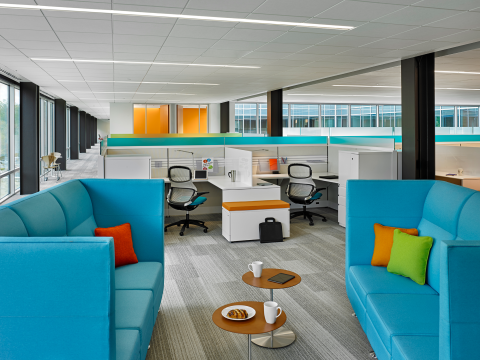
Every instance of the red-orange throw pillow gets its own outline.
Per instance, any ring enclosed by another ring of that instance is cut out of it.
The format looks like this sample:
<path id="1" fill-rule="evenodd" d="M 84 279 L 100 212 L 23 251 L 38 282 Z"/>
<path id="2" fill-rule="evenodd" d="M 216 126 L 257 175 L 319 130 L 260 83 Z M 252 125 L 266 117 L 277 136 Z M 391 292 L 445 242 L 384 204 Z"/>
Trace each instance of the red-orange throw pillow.
<path id="1" fill-rule="evenodd" d="M 131 225 L 128 223 L 121 225 L 109 228 L 95 228 L 95 236 L 100 237 L 113 237 L 114 241 L 115 259 L 115 267 L 119 267 L 125 265 L 139 263 L 134 250 L 131 232 Z"/>

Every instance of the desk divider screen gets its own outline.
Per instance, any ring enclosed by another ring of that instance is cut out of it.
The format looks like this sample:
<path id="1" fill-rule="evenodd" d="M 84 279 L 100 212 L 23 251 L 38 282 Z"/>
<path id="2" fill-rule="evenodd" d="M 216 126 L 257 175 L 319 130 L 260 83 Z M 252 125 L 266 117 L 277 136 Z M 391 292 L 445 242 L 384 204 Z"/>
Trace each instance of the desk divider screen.
<path id="1" fill-rule="evenodd" d="M 226 147 L 225 150 L 225 173 L 228 177 L 228 173 L 233 170 L 236 170 L 237 176 L 236 174 L 237 179 L 236 180 L 248 186 L 252 186 L 252 152 L 250 151 Z"/>
<path id="2" fill-rule="evenodd" d="M 457 174 L 458 169 L 462 167 L 464 175 L 476 176 L 480 176 L 480 148 L 478 147 L 459 146 L 441 145 L 435 145 L 435 156 L 436 162 L 435 170 L 438 171 Z"/>

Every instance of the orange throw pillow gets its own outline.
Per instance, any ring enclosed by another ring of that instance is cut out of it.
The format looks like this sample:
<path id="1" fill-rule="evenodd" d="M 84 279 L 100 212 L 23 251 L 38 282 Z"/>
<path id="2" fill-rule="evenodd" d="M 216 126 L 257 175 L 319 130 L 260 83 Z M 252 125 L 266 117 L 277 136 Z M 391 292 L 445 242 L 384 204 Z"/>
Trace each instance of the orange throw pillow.
<path id="1" fill-rule="evenodd" d="M 403 232 L 410 235 L 418 236 L 418 230 L 414 228 L 410 229 L 406 229 L 394 227 L 384 226 L 375 222 L 374 226 L 375 238 L 375 244 L 373 256 L 371 261 L 371 265 L 376 266 L 380 266 L 387 267 L 390 260 L 391 251 L 393 244 L 393 240 L 394 230 L 398 229 Z"/>
<path id="2" fill-rule="evenodd" d="M 139 263 L 134 250 L 131 232 L 131 225 L 128 223 L 114 227 L 108 228 L 95 228 L 95 236 L 100 237 L 113 237 L 114 241 L 115 259 L 115 267 L 119 267 L 125 265 Z"/>

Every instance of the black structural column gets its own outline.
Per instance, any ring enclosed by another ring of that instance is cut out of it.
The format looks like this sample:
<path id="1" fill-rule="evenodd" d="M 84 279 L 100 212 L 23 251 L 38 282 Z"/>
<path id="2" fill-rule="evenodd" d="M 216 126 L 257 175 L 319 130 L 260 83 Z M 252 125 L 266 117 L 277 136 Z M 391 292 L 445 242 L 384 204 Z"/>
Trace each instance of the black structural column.
<path id="1" fill-rule="evenodd" d="M 228 101 L 226 102 L 220 103 L 220 133 L 228 133 L 229 131 L 229 114 L 230 110 L 229 106 L 229 102 Z"/>
<path id="2" fill-rule="evenodd" d="M 90 127 L 91 121 L 91 116 L 88 114 L 86 114 L 85 119 L 85 145 L 86 149 L 90 149 L 91 147 L 90 140 L 90 131 L 91 125 Z"/>
<path id="3" fill-rule="evenodd" d="M 55 99 L 55 152 L 59 152 L 62 156 L 61 158 L 56 161 L 60 164 L 60 170 L 66 170 L 66 101 L 62 99 Z"/>
<path id="4" fill-rule="evenodd" d="M 98 120 L 95 116 L 94 121 L 94 143 L 96 144 L 98 141 Z"/>
<path id="5" fill-rule="evenodd" d="M 277 90 L 267 92 L 267 132 L 269 136 L 279 137 L 283 136 L 283 92 L 282 88 Z"/>
<path id="6" fill-rule="evenodd" d="M 40 160 L 39 147 L 40 113 L 39 108 L 40 104 L 39 97 L 39 88 L 36 84 L 29 82 L 20 82 L 20 161 L 21 165 L 20 170 L 20 195 L 32 194 L 39 191 L 40 179 Z"/>
<path id="7" fill-rule="evenodd" d="M 79 113 L 79 117 L 80 127 L 79 125 L 80 135 L 79 139 L 80 145 L 80 153 L 86 153 L 86 136 L 85 121 L 86 115 L 85 111 L 80 111 Z"/>
<path id="8" fill-rule="evenodd" d="M 94 117 L 92 117 L 92 121 L 91 136 L 91 143 L 93 147 L 96 143 L 96 131 L 97 133 L 96 126 L 96 118 Z"/>
<path id="9" fill-rule="evenodd" d="M 434 69 L 435 61 L 434 54 L 431 53 L 401 61 L 402 127 L 402 175 L 403 179 L 435 179 L 435 102 Z"/>
<path id="10" fill-rule="evenodd" d="M 70 107 L 70 159 L 74 160 L 79 158 L 79 116 L 78 107 Z"/>

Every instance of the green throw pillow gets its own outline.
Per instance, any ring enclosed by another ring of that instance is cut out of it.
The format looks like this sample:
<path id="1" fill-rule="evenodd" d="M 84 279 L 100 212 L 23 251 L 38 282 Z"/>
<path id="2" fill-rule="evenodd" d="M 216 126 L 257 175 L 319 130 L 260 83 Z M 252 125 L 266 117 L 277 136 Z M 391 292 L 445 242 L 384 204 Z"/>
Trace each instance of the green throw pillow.
<path id="1" fill-rule="evenodd" d="M 391 251 L 390 260 L 387 267 L 387 271 L 396 274 L 411 278 L 412 280 L 421 285 L 425 285 L 426 272 L 429 254 L 433 243 L 433 238 L 426 236 L 412 236 L 395 229 L 393 239 L 393 245 Z"/>

